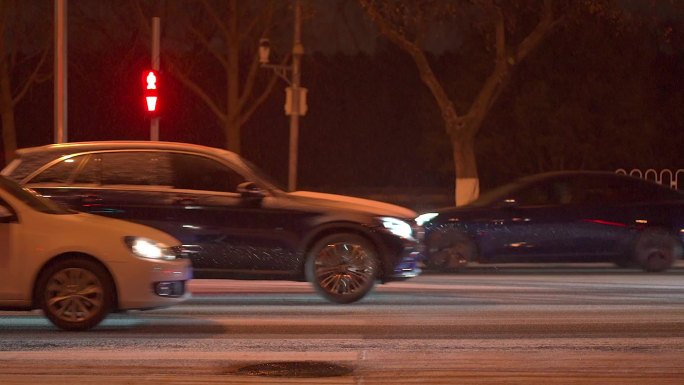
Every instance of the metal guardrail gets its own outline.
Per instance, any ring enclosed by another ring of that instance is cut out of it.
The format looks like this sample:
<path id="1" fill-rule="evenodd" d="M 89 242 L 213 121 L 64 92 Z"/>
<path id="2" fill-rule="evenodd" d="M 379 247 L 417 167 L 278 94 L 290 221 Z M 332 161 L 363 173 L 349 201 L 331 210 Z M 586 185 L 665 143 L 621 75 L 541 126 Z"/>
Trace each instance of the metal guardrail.
<path id="1" fill-rule="evenodd" d="M 679 169 L 673 170 L 667 169 L 663 169 L 659 171 L 654 169 L 647 169 L 643 171 L 640 169 L 632 169 L 629 171 L 623 168 L 615 170 L 615 173 L 620 174 L 633 176 L 648 180 L 650 180 L 660 184 L 668 186 L 674 189 L 684 189 L 684 169 Z"/>

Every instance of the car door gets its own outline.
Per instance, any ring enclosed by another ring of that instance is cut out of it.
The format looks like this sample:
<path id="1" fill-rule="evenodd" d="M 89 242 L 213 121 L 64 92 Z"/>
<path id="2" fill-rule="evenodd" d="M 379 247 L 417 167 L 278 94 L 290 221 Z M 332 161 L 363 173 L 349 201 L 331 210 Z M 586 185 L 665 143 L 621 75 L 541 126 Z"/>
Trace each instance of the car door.
<path id="1" fill-rule="evenodd" d="M 551 259 L 553 255 L 557 257 L 558 251 L 562 249 L 561 244 L 565 238 L 562 234 L 561 217 L 562 212 L 559 208 L 553 192 L 552 185 L 547 181 L 539 181 L 522 186 L 518 190 L 513 191 L 500 202 L 491 219 L 487 233 L 489 238 L 482 243 L 489 243 L 490 252 L 496 260 L 513 262 L 536 261 L 543 261 Z"/>
<path id="2" fill-rule="evenodd" d="M 181 241 L 189 247 L 197 277 L 219 275 L 223 273 L 260 274 L 291 272 L 296 269 L 300 257 L 297 253 L 298 242 L 301 238 L 301 224 L 309 214 L 270 206 L 275 197 L 267 195 L 262 197 L 247 197 L 238 192 L 238 185 L 248 181 L 248 177 L 242 174 L 225 162 L 196 154 L 174 153 L 172 158 L 175 195 L 170 203 L 176 208 L 177 224 L 182 227 Z"/>
<path id="3" fill-rule="evenodd" d="M 552 262 L 573 260 L 579 251 L 574 247 L 572 224 L 577 221 L 577 213 L 570 203 L 562 201 L 567 198 L 565 189 L 567 181 L 557 178 L 531 182 L 520 187 L 498 203 L 498 207 L 492 210 L 490 222 L 485 233 L 487 238 L 480 241 L 485 245 L 485 257 L 496 261 L 515 262 Z"/>
<path id="4" fill-rule="evenodd" d="M 12 235 L 16 224 L 16 215 L 13 209 L 0 196 L 0 299 L 5 300 L 18 299 L 22 285 L 17 281 L 17 277 L 23 276 L 18 269 L 22 267 L 17 264 L 14 258 L 15 253 L 14 248 L 15 246 Z"/>
<path id="5" fill-rule="evenodd" d="M 554 178 L 532 185 L 516 194 L 512 200 L 518 202 L 509 211 L 509 215 L 503 218 L 502 223 L 507 232 L 498 254 L 503 258 L 508 257 L 514 260 L 527 260 L 541 262 L 586 262 L 609 261 L 624 250 L 633 230 L 630 205 L 621 192 L 621 187 L 609 178 L 587 175 L 576 175 Z M 541 199 L 536 190 L 543 190 L 548 198 Z"/>
<path id="6" fill-rule="evenodd" d="M 633 238 L 639 230 L 650 223 L 659 223 L 667 216 L 665 207 L 659 207 L 654 204 L 659 198 L 657 189 L 650 189 L 636 181 L 616 176 L 589 176 L 584 178 L 577 178 L 576 183 L 578 209 L 581 217 L 579 222 L 584 226 L 577 226 L 575 242 L 583 244 L 586 257 L 590 260 L 598 260 L 604 257 L 610 259 L 618 255 L 622 255 L 631 250 Z"/>

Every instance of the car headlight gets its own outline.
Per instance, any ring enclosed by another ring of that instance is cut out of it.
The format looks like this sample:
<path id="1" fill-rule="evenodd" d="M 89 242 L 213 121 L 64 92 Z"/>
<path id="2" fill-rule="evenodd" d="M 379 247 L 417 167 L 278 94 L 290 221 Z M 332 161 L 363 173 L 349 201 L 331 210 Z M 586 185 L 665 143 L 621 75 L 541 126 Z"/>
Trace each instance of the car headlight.
<path id="1" fill-rule="evenodd" d="M 412 238 L 413 232 L 411 225 L 404 221 L 396 218 L 390 217 L 382 217 L 378 219 L 380 219 L 384 228 L 385 228 L 393 234 L 403 238 Z"/>
<path id="2" fill-rule="evenodd" d="M 141 258 L 152 259 L 173 260 L 177 257 L 170 247 L 162 243 L 156 242 L 150 239 L 139 237 L 129 236 L 124 238 L 125 243 L 133 254 Z"/>
<path id="3" fill-rule="evenodd" d="M 427 222 L 434 218 L 439 214 L 437 213 L 431 212 L 429 213 L 425 213 L 420 215 L 415 219 L 416 223 L 420 226 L 422 226 Z"/>

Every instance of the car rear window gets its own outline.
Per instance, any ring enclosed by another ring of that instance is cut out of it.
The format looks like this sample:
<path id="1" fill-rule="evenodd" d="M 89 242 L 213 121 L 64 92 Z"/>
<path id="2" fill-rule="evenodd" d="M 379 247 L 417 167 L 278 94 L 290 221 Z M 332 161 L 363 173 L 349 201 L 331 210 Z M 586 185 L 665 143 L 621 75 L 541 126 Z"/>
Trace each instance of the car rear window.
<path id="1" fill-rule="evenodd" d="M 18 164 L 7 176 L 15 181 L 20 182 L 43 166 L 65 155 L 61 153 L 51 153 L 38 152 L 36 153 L 22 155 Z"/>

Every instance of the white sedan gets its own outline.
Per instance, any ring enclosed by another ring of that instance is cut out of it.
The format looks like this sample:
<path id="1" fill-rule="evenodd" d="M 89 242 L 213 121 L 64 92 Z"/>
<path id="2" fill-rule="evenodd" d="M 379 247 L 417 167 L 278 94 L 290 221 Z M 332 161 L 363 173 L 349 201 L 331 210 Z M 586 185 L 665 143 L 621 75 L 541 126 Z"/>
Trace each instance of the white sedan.
<path id="1" fill-rule="evenodd" d="M 84 330 L 96 326 L 112 311 L 132 309 L 145 309 L 173 305 L 188 298 L 187 283 L 191 278 L 192 273 L 189 259 L 178 258 L 181 248 L 180 242 L 168 234 L 149 227 L 114 219 L 70 211 L 4 177 L 0 177 L 0 310 L 28 310 L 40 308 L 54 325 L 67 330 Z"/>

